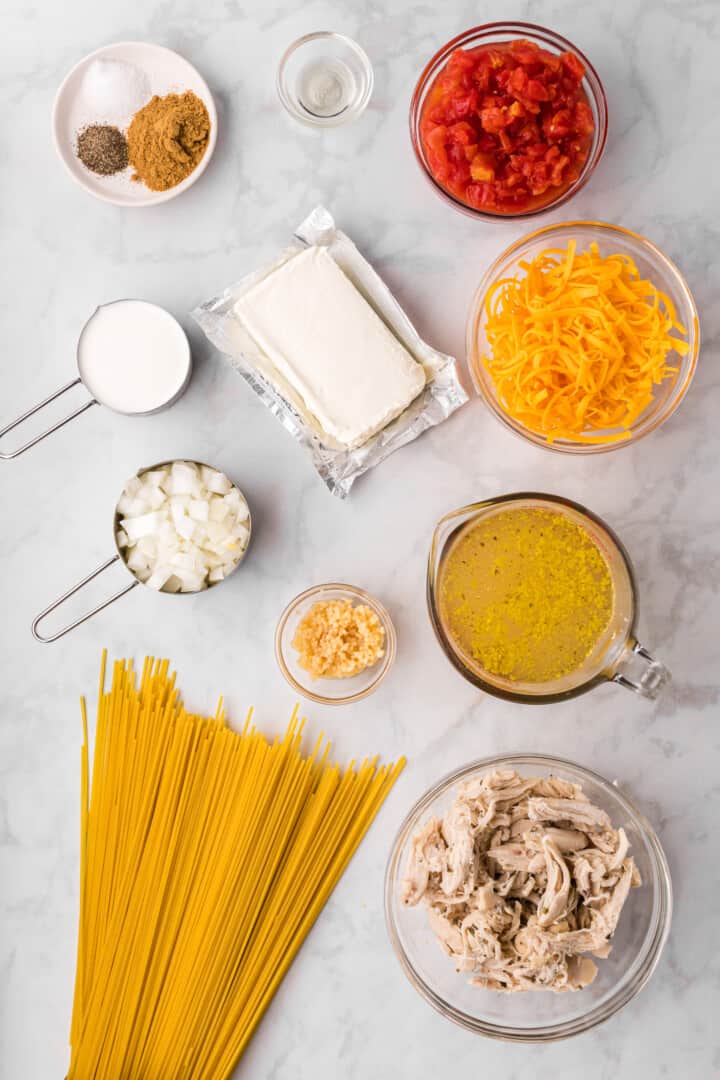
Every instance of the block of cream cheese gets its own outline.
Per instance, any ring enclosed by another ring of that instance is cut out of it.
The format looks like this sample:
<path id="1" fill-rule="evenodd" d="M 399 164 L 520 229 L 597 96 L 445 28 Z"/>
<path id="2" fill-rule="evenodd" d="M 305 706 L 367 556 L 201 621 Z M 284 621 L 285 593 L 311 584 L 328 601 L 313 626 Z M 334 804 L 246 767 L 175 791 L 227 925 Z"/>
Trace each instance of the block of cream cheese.
<path id="1" fill-rule="evenodd" d="M 425 369 L 410 355 L 324 248 L 313 245 L 287 261 L 247 291 L 235 304 L 235 312 L 247 332 L 281 375 L 279 382 L 291 385 L 324 432 L 348 449 L 360 446 L 401 413 L 422 391 L 426 382 Z"/>

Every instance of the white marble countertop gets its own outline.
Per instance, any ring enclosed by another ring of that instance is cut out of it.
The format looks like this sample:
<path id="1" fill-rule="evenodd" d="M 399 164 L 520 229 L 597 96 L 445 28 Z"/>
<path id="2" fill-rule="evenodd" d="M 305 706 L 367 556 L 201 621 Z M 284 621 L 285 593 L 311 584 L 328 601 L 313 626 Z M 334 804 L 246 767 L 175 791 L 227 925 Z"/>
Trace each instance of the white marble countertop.
<path id="1" fill-rule="evenodd" d="M 15 462 L 0 464 L 1 645 L 0 788 L 0 1076 L 9 1080 L 61 1080 L 66 1064 L 76 936 L 81 691 L 93 694 L 102 644 L 115 656 L 169 655 L 189 704 L 209 709 L 222 692 L 236 717 L 253 701 L 261 724 L 272 732 L 283 726 L 295 698 L 275 667 L 271 638 L 279 611 L 296 591 L 317 581 L 343 579 L 366 586 L 391 608 L 400 637 L 397 666 L 378 694 L 343 711 L 307 706 L 311 730 L 326 729 L 342 756 L 378 749 L 386 758 L 405 751 L 411 763 L 288 974 L 236 1075 L 242 1078 L 403 1078 L 486 1072 L 510 1078 L 710 1077 L 718 1067 L 717 864 L 718 764 L 718 385 L 720 9 L 710 0 L 538 0 L 491 6 L 429 4 L 410 0 L 292 4 L 284 0 L 215 4 L 178 0 L 77 0 L 61 5 L 2 0 L 3 151 L 0 162 L 3 261 L 0 424 L 72 377 L 77 333 L 98 302 L 134 294 L 163 304 L 180 317 L 191 336 L 197 367 L 190 389 L 177 407 L 152 419 L 127 419 L 97 407 Z M 571 39 L 591 56 L 608 90 L 611 138 L 597 173 L 572 205 L 542 220 L 593 217 L 629 226 L 652 238 L 684 271 L 700 307 L 705 342 L 695 383 L 680 411 L 663 430 L 630 449 L 593 459 L 552 455 L 511 437 L 475 399 L 450 421 L 392 457 L 358 485 L 345 503 L 329 495 L 303 454 L 189 321 L 191 307 L 271 256 L 315 203 L 324 202 L 396 292 L 423 334 L 439 348 L 462 357 L 467 305 L 486 263 L 526 229 L 523 225 L 487 226 L 458 215 L 434 196 L 415 165 L 407 133 L 407 105 L 420 67 L 442 42 L 475 23 L 498 16 L 545 23 Z M 435 1015 L 408 984 L 387 941 L 382 914 L 382 876 L 391 838 L 410 804 L 435 778 L 477 756 L 520 749 L 566 755 L 622 783 L 657 826 L 674 874 L 676 913 L 666 952 L 650 985 L 623 1012 L 590 1035 L 539 1049 L 484 1042 Z M 673 684 L 655 706 L 611 685 L 563 705 L 530 709 L 481 696 L 451 669 L 433 639 L 423 603 L 425 562 L 433 524 L 445 511 L 479 498 L 528 487 L 578 498 L 616 527 L 634 559 L 640 586 L 642 641 L 673 670 Z M 142 38 L 174 47 L 200 68 L 217 97 L 221 128 L 216 156 L 193 190 L 158 209 L 125 211 L 95 201 L 72 183 L 55 156 L 49 132 L 53 93 L 71 64 L 102 43 Z M 122 483 L 139 467 L 175 455 L 213 461 L 241 481 L 255 511 L 256 533 L 249 561 L 224 588 L 178 602 L 140 589 L 55 645 L 41 646 L 30 637 L 31 618 L 112 551 L 111 516 Z M 358 38 L 375 64 L 376 90 L 368 112 L 352 126 L 320 134 L 293 125 L 274 96 L 275 67 L 283 48 L 303 31 L 335 28 Z"/>

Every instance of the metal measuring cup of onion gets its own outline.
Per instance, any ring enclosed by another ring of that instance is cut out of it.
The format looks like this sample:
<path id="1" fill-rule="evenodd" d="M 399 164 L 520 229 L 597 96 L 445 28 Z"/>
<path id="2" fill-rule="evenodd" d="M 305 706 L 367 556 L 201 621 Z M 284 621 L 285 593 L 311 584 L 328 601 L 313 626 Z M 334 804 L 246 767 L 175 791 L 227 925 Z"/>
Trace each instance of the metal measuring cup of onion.
<path id="1" fill-rule="evenodd" d="M 114 554 L 40 613 L 32 623 L 32 635 L 43 644 L 55 641 L 86 621 L 140 584 L 167 595 L 187 595 L 204 591 L 222 583 L 244 560 L 251 539 L 252 525 L 250 510 L 241 489 L 221 471 L 204 463 L 187 459 L 171 459 L 139 470 L 126 484 L 115 508 L 113 523 Z M 132 582 L 51 635 L 43 635 L 38 628 L 45 618 L 118 560 L 132 577 Z"/>

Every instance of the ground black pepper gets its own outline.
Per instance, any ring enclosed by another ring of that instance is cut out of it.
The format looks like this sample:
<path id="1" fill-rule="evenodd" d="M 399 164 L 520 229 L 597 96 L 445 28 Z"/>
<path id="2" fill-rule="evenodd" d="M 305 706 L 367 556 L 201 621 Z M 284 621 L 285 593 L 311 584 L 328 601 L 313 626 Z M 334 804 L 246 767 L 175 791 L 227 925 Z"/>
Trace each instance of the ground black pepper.
<path id="1" fill-rule="evenodd" d="M 81 162 L 94 173 L 105 176 L 114 174 L 126 168 L 128 164 L 128 148 L 126 138 L 116 126 L 93 124 L 82 129 L 77 136 L 76 153 Z"/>

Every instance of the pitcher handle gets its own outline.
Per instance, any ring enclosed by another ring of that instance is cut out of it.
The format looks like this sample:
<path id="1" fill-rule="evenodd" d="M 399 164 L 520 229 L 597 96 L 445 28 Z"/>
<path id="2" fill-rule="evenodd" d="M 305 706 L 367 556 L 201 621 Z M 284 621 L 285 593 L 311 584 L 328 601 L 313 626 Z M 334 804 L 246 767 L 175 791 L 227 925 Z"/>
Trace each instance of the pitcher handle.
<path id="1" fill-rule="evenodd" d="M 671 672 L 661 663 L 655 660 L 639 642 L 631 641 L 616 666 L 611 679 L 626 688 L 650 700 L 655 700 L 671 678 Z"/>
<path id="2" fill-rule="evenodd" d="M 49 643 L 55 641 L 86 621 L 134 588 L 140 583 L 135 580 L 85 614 L 52 635 L 46 636 L 40 633 L 38 627 L 44 618 L 59 607 L 69 598 L 75 594 L 87 584 L 121 558 L 116 554 L 94 570 L 77 584 L 72 587 L 39 614 L 32 623 L 32 633 L 36 640 L 43 643 Z"/>
<path id="3" fill-rule="evenodd" d="M 56 431 L 92 406 L 98 402 L 92 397 L 90 400 L 43 432 L 13 451 L 7 452 L 0 451 L 0 460 L 9 460 L 17 457 Z M 20 425 L 26 420 L 38 412 L 82 381 L 79 376 L 33 407 L 6 426 L 0 430 L 0 439 Z"/>

